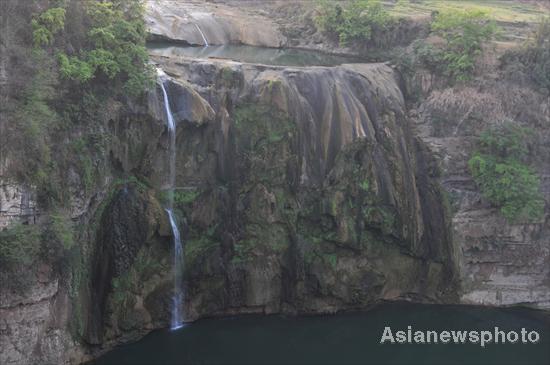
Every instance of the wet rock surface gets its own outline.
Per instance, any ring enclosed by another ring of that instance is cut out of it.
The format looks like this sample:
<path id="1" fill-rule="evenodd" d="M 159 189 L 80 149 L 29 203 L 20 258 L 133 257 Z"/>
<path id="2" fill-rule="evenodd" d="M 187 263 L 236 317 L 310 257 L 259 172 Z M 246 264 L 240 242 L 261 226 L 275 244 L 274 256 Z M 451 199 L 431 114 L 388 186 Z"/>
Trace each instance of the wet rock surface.
<path id="1" fill-rule="evenodd" d="M 249 313 L 323 313 L 366 308 L 380 300 L 404 299 L 425 302 L 550 307 L 550 234 L 548 209 L 550 198 L 549 99 L 524 86 L 497 82 L 477 88 L 443 86 L 430 73 L 417 72 L 413 87 L 426 97 L 412 110 L 408 110 L 398 75 L 386 64 L 359 64 L 330 67 L 277 67 L 219 60 L 155 57 L 154 61 L 169 75 L 165 83 L 177 127 L 176 183 L 173 206 L 185 245 L 185 319 L 192 320 L 209 316 Z M 79 177 L 72 177 L 70 218 L 85 228 L 78 238 L 83 256 L 71 273 L 57 271 L 48 263 L 36 263 L 36 283 L 19 293 L 4 284 L 0 289 L 1 363 L 79 363 L 120 343 L 135 340 L 151 329 L 168 326 L 173 291 L 169 224 L 162 208 L 162 190 L 166 187 L 168 136 L 159 85 L 142 104 L 114 111 L 103 127 L 112 137 L 103 162 L 109 169 L 97 191 L 83 193 Z M 540 176 L 547 206 L 544 221 L 527 224 L 509 224 L 480 194 L 466 168 L 479 130 L 504 118 L 512 118 L 535 130 L 530 161 Z M 149 1 L 147 15 L 152 38 L 201 45 L 205 37 L 211 44 L 234 43 L 278 47 L 289 43 L 266 12 L 238 11 L 226 4 L 171 1 Z M 39 217 L 32 189 L 3 180 L 0 189 L 0 228 L 17 221 L 30 224 Z M 130 175 L 139 177 L 140 181 L 116 182 Z M 321 42 L 310 46 L 333 50 Z"/>
<path id="2" fill-rule="evenodd" d="M 199 105 L 207 101 L 216 117 L 200 127 L 180 117 L 178 127 L 177 186 L 196 190 L 194 200 L 179 206 L 187 222 L 186 231 L 187 317 L 192 320 L 202 316 L 238 313 L 261 312 L 318 313 L 365 307 L 381 299 L 411 298 L 423 301 L 443 302 L 452 300 L 455 275 L 451 242 L 445 228 L 448 223 L 440 192 L 430 173 L 430 158 L 408 131 L 403 98 L 392 69 L 382 64 L 359 64 L 330 67 L 301 68 L 257 66 L 225 61 L 177 61 L 159 57 L 160 65 L 179 87 L 171 86 L 171 100 L 185 99 L 191 88 L 201 96 L 194 101 Z M 174 116 L 181 115 L 180 108 L 172 101 Z"/>

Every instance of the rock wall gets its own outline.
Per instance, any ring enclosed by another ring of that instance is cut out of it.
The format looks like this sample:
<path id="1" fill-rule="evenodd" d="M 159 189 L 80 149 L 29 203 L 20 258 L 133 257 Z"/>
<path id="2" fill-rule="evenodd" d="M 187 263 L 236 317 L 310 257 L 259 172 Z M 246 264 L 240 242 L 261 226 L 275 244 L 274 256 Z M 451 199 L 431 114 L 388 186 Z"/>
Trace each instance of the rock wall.
<path id="1" fill-rule="evenodd" d="M 35 275 L 35 282 L 23 292 L 13 291 L 8 291 L 5 280 L 10 280 L 3 274 L 1 278 L 3 282 L 1 290 L 2 294 L 0 300 L 0 347 L 2 351 L 0 358 L 3 364 L 31 364 L 35 363 L 56 364 L 79 362 L 83 358 L 78 344 L 72 337 L 66 327 L 71 310 L 68 293 L 60 286 L 59 282 L 48 265 L 41 264 Z"/>
<path id="2" fill-rule="evenodd" d="M 42 237 L 48 233 L 49 216 L 53 211 L 39 208 L 34 187 L 14 183 L 5 173 L 0 180 L 0 215 L 1 229 L 9 228 L 16 223 L 33 226 L 40 235 L 40 248 L 32 262 L 15 266 L 1 261 L 0 270 L 0 363 L 5 364 L 52 364 L 81 363 L 121 342 L 137 339 L 151 329 L 164 326 L 168 317 L 163 317 L 162 322 L 151 323 L 151 317 L 143 307 L 141 296 L 167 281 L 172 271 L 166 262 L 169 258 L 169 226 L 152 187 L 147 187 L 134 176 L 162 173 L 164 167 L 162 163 L 168 144 L 163 138 L 165 130 L 162 118 L 154 119 L 159 109 L 157 94 L 153 93 L 150 98 L 143 98 L 141 105 L 128 105 L 123 109 L 119 103 L 105 104 L 107 118 L 97 128 L 110 137 L 104 153 L 96 162 L 100 176 L 93 188 L 83 189 L 79 176 L 71 166 L 66 172 L 68 200 L 66 209 L 53 212 L 67 217 L 74 233 L 74 246 L 59 256 L 62 243 L 50 242 L 46 245 Z M 107 262 L 123 262 L 124 274 L 119 270 L 99 281 L 93 278 L 97 270 L 93 263 L 100 247 L 114 247 L 116 255 L 102 257 Z M 118 201 L 125 194 L 135 199 L 122 199 L 133 211 L 122 211 L 116 207 L 124 204 Z M 108 288 L 108 299 L 98 289 L 98 284 Z M 99 310 L 93 311 L 97 298 L 102 301 Z M 112 289 L 113 282 L 121 282 L 116 291 Z M 117 311 L 112 309 L 113 301 L 118 301 Z M 114 229 L 111 223 L 115 219 L 119 221 Z M 132 249 L 124 249 L 130 240 Z M 134 220 L 125 223 L 122 218 Z M 111 228 L 110 234 L 104 231 Z"/>
<path id="3" fill-rule="evenodd" d="M 460 301 L 469 304 L 496 305 L 527 305 L 546 309 L 550 308 L 550 224 L 548 210 L 550 199 L 550 129 L 550 105 L 548 97 L 533 91 L 530 85 L 507 81 L 504 75 L 499 80 L 490 82 L 479 89 L 471 87 L 435 88 L 433 83 L 423 83 L 427 99 L 411 112 L 416 132 L 426 144 L 442 170 L 440 181 L 451 200 L 453 211 L 452 227 L 454 244 L 457 248 L 461 284 Z M 482 130 L 505 120 L 509 120 L 533 130 L 534 137 L 529 146 L 530 163 L 541 178 L 541 190 L 546 201 L 546 213 L 541 221 L 527 224 L 510 223 L 482 197 L 468 170 L 467 162 L 475 148 L 477 137 Z"/>
<path id="4" fill-rule="evenodd" d="M 381 299 L 410 299 L 439 302 L 452 301 L 455 270 L 443 198 L 434 182 L 430 157 L 425 155 L 420 142 L 411 137 L 406 120 L 403 98 L 392 69 L 382 64 L 346 65 L 337 67 L 293 68 L 259 66 L 223 61 L 173 61 L 159 57 L 160 65 L 172 79 L 168 91 L 178 124 L 176 182 L 182 196 L 177 205 L 185 239 L 187 319 L 192 320 L 203 316 L 255 312 L 318 313 L 365 307 Z M 216 115 L 201 123 L 194 122 L 188 111 L 207 103 Z"/>
<path id="5" fill-rule="evenodd" d="M 154 60 L 170 77 L 166 85 L 177 124 L 175 211 L 185 244 L 185 320 L 240 313 L 322 313 L 365 308 L 378 301 L 401 299 L 428 302 L 498 305 L 525 304 L 543 308 L 550 308 L 550 231 L 548 207 L 543 222 L 510 225 L 481 196 L 465 167 L 479 130 L 507 117 L 535 129 L 536 139 L 531 150 L 532 162 L 541 177 L 544 196 L 550 202 L 549 99 L 524 86 L 498 81 L 478 88 L 434 86 L 429 77 L 417 80 L 427 99 L 409 113 L 395 72 L 384 63 L 303 68 L 259 66 L 226 61 L 158 58 Z M 78 177 L 69 169 L 70 218 L 83 229 L 78 236 L 79 252 L 63 272 L 50 262 L 37 262 L 32 271 L 33 284 L 17 292 L 8 284 L 21 273 L 1 271 L 0 326 L 1 362 L 6 364 L 77 363 L 168 324 L 172 289 L 170 230 L 161 206 L 168 165 L 168 141 L 159 86 L 141 105 L 107 106 L 109 117 L 99 131 L 112 137 L 99 165 L 105 167 L 99 183 L 90 191 L 84 191 Z M 195 45 L 204 44 L 199 28 L 211 44 L 237 43 L 278 47 L 288 42 L 264 12 L 248 10 L 242 14 L 224 4 L 165 1 L 148 1 L 148 21 L 153 39 L 169 39 Z M 15 221 L 32 223 L 40 221 L 33 189 L 3 178 L 0 187 L 0 230 Z"/>
<path id="6" fill-rule="evenodd" d="M 13 182 L 11 182 L 0 175 L 0 230 L 1 230 L 16 222 L 31 224 L 35 224 L 39 214 L 36 199 L 34 196 L 32 187 L 27 186 Z"/>

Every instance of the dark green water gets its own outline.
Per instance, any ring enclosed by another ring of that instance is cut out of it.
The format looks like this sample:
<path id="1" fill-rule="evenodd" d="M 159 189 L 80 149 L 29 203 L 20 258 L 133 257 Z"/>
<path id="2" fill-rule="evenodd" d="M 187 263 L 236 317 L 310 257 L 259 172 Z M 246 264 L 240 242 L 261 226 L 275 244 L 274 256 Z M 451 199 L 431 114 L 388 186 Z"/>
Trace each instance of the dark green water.
<path id="1" fill-rule="evenodd" d="M 490 364 L 500 365 L 513 364 L 550 364 L 550 320 L 547 314 L 526 309 L 492 309 L 463 306 L 441 306 L 395 303 L 381 305 L 367 312 L 310 317 L 254 316 L 201 320 L 176 331 L 161 330 L 151 333 L 139 342 L 117 348 L 97 361 L 96 365 L 115 364 L 331 364 Z M 491 344 L 482 347 L 472 344 L 379 344 L 385 326 L 390 326 L 393 331 L 406 330 L 410 324 L 414 330 L 494 330 L 495 325 L 501 329 L 519 331 L 524 327 L 528 331 L 536 330 L 540 335 L 540 341 L 536 344 Z"/>
<path id="2" fill-rule="evenodd" d="M 313 51 L 293 49 L 281 49 L 241 45 L 228 45 L 203 47 L 175 46 L 171 44 L 157 43 L 148 44 L 148 49 L 150 54 L 155 55 L 175 57 L 182 57 L 205 58 L 212 57 L 229 59 L 241 62 L 285 66 L 332 66 L 347 63 L 351 63 L 366 62 L 355 58 L 327 54 Z"/>

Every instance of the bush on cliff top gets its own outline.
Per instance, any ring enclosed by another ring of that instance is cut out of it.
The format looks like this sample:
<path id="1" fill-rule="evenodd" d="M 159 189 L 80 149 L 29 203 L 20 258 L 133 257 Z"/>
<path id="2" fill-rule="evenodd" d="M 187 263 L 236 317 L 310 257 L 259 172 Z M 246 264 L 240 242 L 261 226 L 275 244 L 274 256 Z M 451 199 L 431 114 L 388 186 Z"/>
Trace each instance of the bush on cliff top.
<path id="1" fill-rule="evenodd" d="M 528 152 L 525 143 L 529 130 L 517 126 L 510 123 L 505 123 L 500 126 L 484 131 L 480 137 L 479 148 L 468 162 L 470 170 L 484 197 L 500 209 L 501 214 L 512 222 L 530 222 L 540 220 L 544 214 L 544 201 L 540 189 L 540 180 L 536 173 L 522 161 Z"/>
<path id="2" fill-rule="evenodd" d="M 150 68 L 147 64 L 147 52 L 145 46 L 146 31 L 143 19 L 143 6 L 141 1 L 127 0 L 113 0 L 104 2 L 88 1 L 81 3 L 86 17 L 86 36 L 75 56 L 69 56 L 61 49 L 58 54 L 61 77 L 81 83 L 87 82 L 96 77 L 105 77 L 113 81 L 117 85 L 121 84 L 124 91 L 133 96 L 141 94 L 152 81 Z M 63 27 L 64 9 L 56 8 L 48 10 L 36 17 L 34 21 L 53 18 L 45 15 L 52 12 L 56 14 L 54 26 L 42 27 L 46 31 L 35 31 L 35 44 L 51 44 L 54 33 Z"/>
<path id="3" fill-rule="evenodd" d="M 483 50 L 483 44 L 492 39 L 498 32 L 498 28 L 495 23 L 486 12 L 475 10 L 460 11 L 456 10 L 447 10 L 435 14 L 430 25 L 432 33 L 444 39 L 444 44 L 433 44 L 423 39 L 415 40 L 411 54 L 404 57 L 400 55 L 394 58 L 400 70 L 409 74 L 414 73 L 417 67 L 426 69 L 435 74 L 446 76 L 452 81 L 465 81 L 471 78 L 475 70 L 476 60 Z"/>
<path id="4" fill-rule="evenodd" d="M 436 15 L 430 27 L 434 33 L 441 36 L 446 42 L 443 52 L 442 59 L 446 65 L 446 74 L 451 77 L 458 80 L 466 80 L 470 78 L 475 66 L 476 57 L 482 53 L 482 48 L 483 42 L 488 41 L 494 37 L 497 32 L 497 27 L 495 22 L 491 20 L 486 12 L 475 10 L 469 10 L 465 11 L 444 11 Z"/>
<path id="5" fill-rule="evenodd" d="M 326 0 L 318 0 L 317 15 L 313 18 L 318 29 L 330 35 L 337 36 L 340 45 L 347 45 L 352 42 L 357 41 L 373 41 L 373 33 L 377 30 L 383 31 L 390 23 L 393 19 L 385 9 L 379 0 L 353 0 L 348 3 L 337 2 Z"/>
<path id="6" fill-rule="evenodd" d="M 5 9 L 10 22 L 6 24 L 6 72 L 11 76 L 7 78 L 6 101 L 1 107 L 3 116 L 6 120 L 4 132 L 0 134 L 0 154 L 7 156 L 6 175 L 17 181 L 37 187 L 39 206 L 43 209 L 66 203 L 68 187 L 67 171 L 72 170 L 77 173 L 86 193 L 91 191 L 103 166 L 100 162 L 104 159 L 105 142 L 109 137 L 103 129 L 109 106 L 127 97 L 140 94 L 152 80 L 145 47 L 145 30 L 142 0 L 112 0 L 108 1 L 76 0 L 46 0 L 38 2 L 32 1 L 8 2 Z M 75 139 L 85 141 L 82 147 L 75 151 Z"/>
<path id="7" fill-rule="evenodd" d="M 514 69 L 507 69 L 506 73 L 517 77 L 518 73 L 525 75 L 545 93 L 550 94 L 550 17 L 546 17 L 541 20 L 533 37 L 524 44 L 521 48 L 508 51 L 502 57 L 503 66 L 512 66 L 517 67 Z"/>

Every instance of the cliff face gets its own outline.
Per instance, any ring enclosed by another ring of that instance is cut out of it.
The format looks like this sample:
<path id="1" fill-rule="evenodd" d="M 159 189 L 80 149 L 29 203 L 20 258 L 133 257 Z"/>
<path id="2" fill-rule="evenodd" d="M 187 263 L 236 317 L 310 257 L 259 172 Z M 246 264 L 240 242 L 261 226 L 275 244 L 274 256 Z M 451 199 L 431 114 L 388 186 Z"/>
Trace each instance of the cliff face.
<path id="1" fill-rule="evenodd" d="M 173 78 L 168 88 L 174 114 L 179 121 L 177 146 L 176 187 L 193 191 L 193 198 L 179 204 L 180 217 L 185 219 L 187 291 L 187 315 L 190 320 L 206 315 L 247 312 L 325 312 L 364 307 L 380 299 L 414 298 L 418 300 L 443 301 L 452 299 L 454 268 L 443 199 L 431 176 L 429 156 L 424 156 L 420 142 L 411 137 L 406 121 L 403 98 L 391 69 L 383 64 L 347 65 L 331 68 L 279 68 L 220 61 L 173 62 L 159 58 L 160 66 Z M 206 103 L 216 115 L 206 122 L 198 123 L 191 118 L 188 111 Z M 189 99 L 190 90 L 195 90 L 197 99 L 190 104 L 176 101 Z"/>
<path id="2" fill-rule="evenodd" d="M 533 91 L 530 85 L 509 81 L 504 77 L 496 82 L 489 82 L 481 88 L 463 87 L 449 88 L 442 90 L 430 90 L 430 83 L 425 84 L 427 99 L 411 112 L 414 129 L 426 144 L 441 168 L 440 182 L 451 198 L 452 212 L 453 242 L 458 251 L 461 285 L 461 302 L 474 304 L 497 305 L 525 304 L 543 308 L 550 308 L 550 228 L 548 210 L 540 221 L 529 223 L 510 223 L 482 197 L 468 170 L 467 163 L 475 146 L 476 138 L 481 130 L 506 120 L 511 120 L 534 131 L 530 147 L 530 162 L 541 179 L 541 190 L 548 206 L 550 199 L 550 164 L 548 147 L 550 139 L 550 105 L 548 97 Z"/>
<path id="3" fill-rule="evenodd" d="M 240 313 L 320 313 L 367 307 L 382 299 L 407 299 L 432 302 L 455 302 L 456 271 L 444 198 L 436 183 L 431 159 L 422 143 L 411 135 L 406 117 L 404 100 L 392 69 L 382 64 L 343 65 L 338 67 L 292 68 L 250 65 L 227 61 L 174 61 L 159 57 L 160 66 L 170 77 L 165 83 L 177 125 L 175 210 L 185 246 L 185 318 L 190 321 L 206 316 Z M 168 326 L 172 289 L 170 230 L 161 203 L 168 170 L 169 153 L 162 94 L 158 85 L 146 104 L 112 117 L 104 126 L 113 137 L 107 154 L 110 168 L 102 188 L 73 203 L 73 219 L 85 228 L 79 236 L 79 253 L 64 271 L 53 268 L 45 261 L 39 284 L 17 296 L 12 286 L 1 289 L 9 301 L 2 304 L 3 332 L 7 364 L 38 361 L 77 362 L 121 342 L 137 338 L 152 328 Z M 117 180 L 114 176 L 131 173 L 142 180 Z M 32 353 L 17 350 L 26 348 L 33 337 Z"/>
<path id="4" fill-rule="evenodd" d="M 548 211 L 542 221 L 529 224 L 510 224 L 481 197 L 465 166 L 480 130 L 505 118 L 518 120 L 536 130 L 531 161 L 542 179 L 545 199 L 550 201 L 549 99 L 525 86 L 499 79 L 477 89 L 465 87 L 437 88 L 432 76 L 420 72 L 406 83 L 386 64 L 360 64 L 331 67 L 275 67 L 227 61 L 156 57 L 153 61 L 168 74 L 165 85 L 176 122 L 176 185 L 173 205 L 185 246 L 185 320 L 239 313 L 322 313 L 365 308 L 380 300 L 404 299 L 427 302 L 501 305 L 526 304 L 547 309 L 550 305 L 550 251 Z M 69 217 L 78 229 L 78 250 L 61 266 L 46 259 L 35 264 L 30 271 L 31 285 L 18 287 L 16 278 L 27 269 L 0 270 L 0 335 L 3 363 L 77 363 L 123 342 L 136 339 L 151 329 L 168 326 L 173 287 L 171 232 L 163 207 L 170 152 L 162 94 L 159 84 L 139 105 L 105 106 L 107 116 L 97 130 L 109 137 L 102 154 L 93 158 L 103 173 L 90 190 L 71 166 L 67 170 Z M 149 2 L 148 20 L 153 37 L 202 45 L 201 30 L 211 44 L 232 42 L 278 47 L 287 42 L 274 24 L 259 23 L 267 18 L 260 12 L 243 15 L 225 4 L 176 6 L 181 2 Z M 45 225 L 33 186 L 21 184 L 0 170 L 0 229 L 16 222 Z M 407 90 L 420 89 L 424 100 L 411 108 L 400 86 L 407 84 Z"/>

